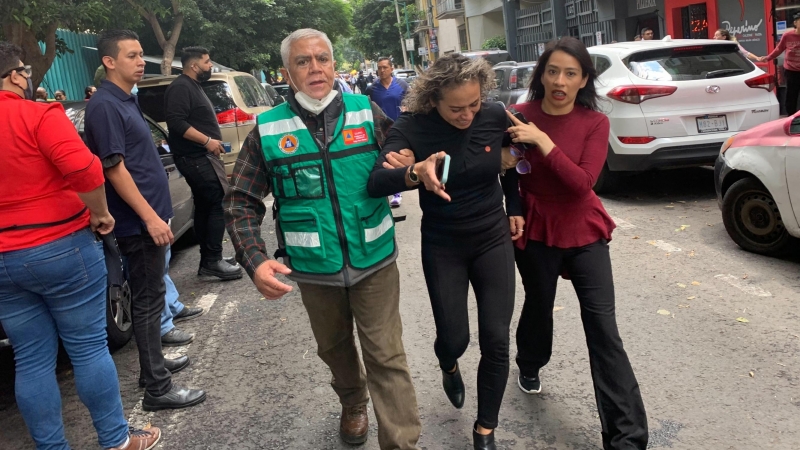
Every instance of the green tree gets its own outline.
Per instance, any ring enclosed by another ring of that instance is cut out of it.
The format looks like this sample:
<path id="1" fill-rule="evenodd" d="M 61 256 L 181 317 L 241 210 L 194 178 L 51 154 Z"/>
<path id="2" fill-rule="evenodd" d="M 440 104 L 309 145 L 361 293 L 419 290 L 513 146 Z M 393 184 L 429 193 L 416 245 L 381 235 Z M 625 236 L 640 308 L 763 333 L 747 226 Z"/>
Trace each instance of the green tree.
<path id="1" fill-rule="evenodd" d="M 33 67 L 33 86 L 38 87 L 57 55 L 74 51 L 67 47 L 66 43 L 57 37 L 56 30 L 60 28 L 75 31 L 97 30 L 106 26 L 110 21 L 111 12 L 106 1 L 102 0 L 0 0 L 0 32 L 2 39 L 20 46 L 25 53 L 23 61 Z M 44 44 L 43 49 L 39 45 L 40 41 Z"/>
<path id="2" fill-rule="evenodd" d="M 481 47 L 483 50 L 498 49 L 503 50 L 507 50 L 506 41 L 505 36 L 496 36 L 485 40 Z"/>
<path id="3" fill-rule="evenodd" d="M 200 45 L 210 49 L 214 61 L 241 71 L 250 72 L 262 69 L 275 70 L 281 67 L 280 44 L 289 33 L 300 28 L 314 28 L 325 32 L 335 44 L 337 38 L 349 36 L 353 30 L 350 23 L 352 13 L 349 4 L 342 0 L 227 0 L 223 2 L 216 0 L 196 0 L 198 20 L 185 21 L 181 37 L 181 46 Z M 146 49 L 151 47 L 150 39 L 144 36 L 143 43 Z"/>
<path id="4" fill-rule="evenodd" d="M 367 58 L 372 59 L 382 56 L 390 56 L 395 61 L 403 61 L 403 55 L 402 49 L 399 39 L 397 17 L 393 2 L 373 0 L 357 0 L 353 9 L 353 27 L 359 31 L 352 38 L 352 45 L 361 51 Z"/>
<path id="5" fill-rule="evenodd" d="M 188 20 L 198 22 L 202 21 L 202 16 L 199 11 L 197 3 L 193 0 L 113 0 L 116 7 L 124 9 L 132 7 L 150 27 L 157 42 L 162 52 L 161 73 L 166 76 L 172 73 L 172 64 L 184 24 Z"/>

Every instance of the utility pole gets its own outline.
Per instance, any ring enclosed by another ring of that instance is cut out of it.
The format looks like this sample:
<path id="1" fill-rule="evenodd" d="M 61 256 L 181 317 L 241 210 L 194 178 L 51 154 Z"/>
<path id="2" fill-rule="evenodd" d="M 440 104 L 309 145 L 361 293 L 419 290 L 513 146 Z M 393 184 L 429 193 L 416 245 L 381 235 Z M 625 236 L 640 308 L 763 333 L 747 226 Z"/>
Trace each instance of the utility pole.
<path id="1" fill-rule="evenodd" d="M 403 51 L 404 64 L 404 68 L 408 69 L 409 65 L 406 47 L 404 37 L 399 25 L 401 22 L 398 0 L 394 0 L 395 7 L 396 11 L 398 30 L 399 35 L 401 44 L 401 48 Z"/>
<path id="2" fill-rule="evenodd" d="M 406 29 L 406 39 L 412 38 L 411 37 L 409 23 L 407 15 L 407 7 L 404 3 L 404 14 Z M 411 54 L 411 69 L 415 69 L 414 54 L 414 48 L 413 48 L 409 50 Z"/>

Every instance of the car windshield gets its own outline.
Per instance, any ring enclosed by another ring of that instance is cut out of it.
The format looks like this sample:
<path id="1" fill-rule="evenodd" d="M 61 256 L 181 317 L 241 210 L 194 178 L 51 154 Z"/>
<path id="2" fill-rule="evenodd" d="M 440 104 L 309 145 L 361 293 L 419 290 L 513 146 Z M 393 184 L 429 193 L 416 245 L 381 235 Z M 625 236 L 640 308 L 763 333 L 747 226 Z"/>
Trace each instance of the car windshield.
<path id="1" fill-rule="evenodd" d="M 728 45 L 701 45 L 643 51 L 629 56 L 625 61 L 628 68 L 634 75 L 642 79 L 658 81 L 684 81 L 735 76 L 754 71 L 756 67 L 744 57 L 735 43 Z"/>

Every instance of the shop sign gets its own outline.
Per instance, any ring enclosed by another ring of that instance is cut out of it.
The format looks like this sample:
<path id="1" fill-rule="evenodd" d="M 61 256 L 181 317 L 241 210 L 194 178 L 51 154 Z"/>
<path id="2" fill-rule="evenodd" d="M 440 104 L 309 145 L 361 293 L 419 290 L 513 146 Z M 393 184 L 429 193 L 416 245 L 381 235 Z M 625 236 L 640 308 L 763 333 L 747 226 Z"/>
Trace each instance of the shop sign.
<path id="1" fill-rule="evenodd" d="M 638 10 L 657 7 L 656 6 L 656 0 L 636 0 L 636 9 Z"/>
<path id="2" fill-rule="evenodd" d="M 763 0 L 718 0 L 718 7 L 720 24 L 732 34 L 743 47 L 752 53 L 760 56 L 767 54 L 767 27 L 764 15 L 764 5 Z"/>

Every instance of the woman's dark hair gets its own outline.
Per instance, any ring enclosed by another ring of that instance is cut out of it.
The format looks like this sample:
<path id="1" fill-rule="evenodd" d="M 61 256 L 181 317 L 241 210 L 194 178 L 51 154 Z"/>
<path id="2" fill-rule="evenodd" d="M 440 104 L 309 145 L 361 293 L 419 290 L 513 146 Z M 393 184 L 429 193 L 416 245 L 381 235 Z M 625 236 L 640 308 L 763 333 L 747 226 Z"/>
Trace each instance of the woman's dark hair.
<path id="1" fill-rule="evenodd" d="M 728 41 L 736 41 L 735 37 L 733 37 L 728 29 L 721 29 L 723 28 L 716 30 L 716 32 L 718 32 Z"/>
<path id="2" fill-rule="evenodd" d="M 85 87 L 84 91 L 85 95 L 85 99 L 89 99 L 92 95 L 92 89 L 94 89 L 94 86 L 92 85 L 88 85 L 90 86 Z"/>
<path id="3" fill-rule="evenodd" d="M 541 80 L 551 55 L 556 51 L 561 51 L 575 58 L 581 66 L 582 77 L 587 78 L 587 84 L 578 91 L 575 102 L 580 105 L 590 110 L 599 111 L 598 96 L 594 83 L 597 78 L 597 74 L 585 45 L 579 40 L 573 37 L 563 37 L 558 40 L 549 42 L 544 52 L 539 59 L 529 85 L 529 95 L 527 101 L 544 98 L 545 90 Z"/>

